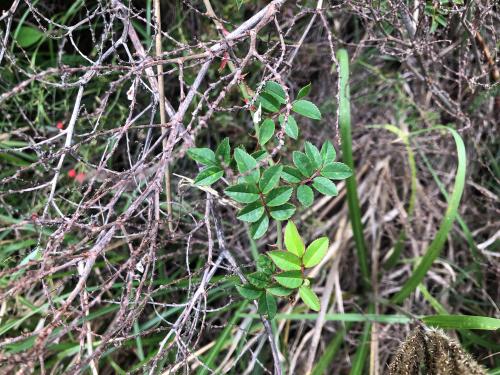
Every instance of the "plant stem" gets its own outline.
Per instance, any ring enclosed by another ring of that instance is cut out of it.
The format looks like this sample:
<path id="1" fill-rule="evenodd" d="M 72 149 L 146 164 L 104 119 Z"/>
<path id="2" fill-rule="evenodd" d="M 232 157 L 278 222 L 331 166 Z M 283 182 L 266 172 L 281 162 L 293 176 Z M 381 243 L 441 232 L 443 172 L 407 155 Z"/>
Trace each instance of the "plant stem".
<path id="1" fill-rule="evenodd" d="M 276 221 L 277 229 L 276 227 L 277 233 L 277 243 L 278 249 L 282 250 L 283 248 L 283 238 L 282 229 L 282 225 L 281 221 Z"/>
<path id="2" fill-rule="evenodd" d="M 164 86 L 163 67 L 162 63 L 157 65 L 158 81 L 159 106 L 161 125 L 161 133 L 163 137 L 162 146 L 164 153 L 168 148 L 167 139 L 166 135 L 167 130 L 165 126 L 167 122 L 166 116 L 165 105 Z M 171 183 L 169 166 L 167 165 L 165 169 L 165 185 L 166 199 L 168 218 L 168 227 L 170 232 L 173 233 L 173 224 L 171 188 Z M 161 27 L 161 23 L 160 0 L 154 0 L 155 19 L 157 28 L 156 33 L 155 48 L 156 46 L 156 55 L 159 59 L 162 54 Z"/>

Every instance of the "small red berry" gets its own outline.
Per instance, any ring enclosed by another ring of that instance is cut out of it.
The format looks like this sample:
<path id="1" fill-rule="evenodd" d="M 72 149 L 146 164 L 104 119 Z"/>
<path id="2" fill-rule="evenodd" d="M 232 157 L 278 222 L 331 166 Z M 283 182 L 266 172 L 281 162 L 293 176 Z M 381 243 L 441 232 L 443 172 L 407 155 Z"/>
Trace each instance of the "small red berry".
<path id="1" fill-rule="evenodd" d="M 74 169 L 70 169 L 68 172 L 68 176 L 71 178 L 75 178 L 77 174 L 75 170 Z"/>
<path id="2" fill-rule="evenodd" d="M 61 130 L 65 129 L 64 128 L 64 125 L 62 121 L 58 121 L 56 127 Z"/>

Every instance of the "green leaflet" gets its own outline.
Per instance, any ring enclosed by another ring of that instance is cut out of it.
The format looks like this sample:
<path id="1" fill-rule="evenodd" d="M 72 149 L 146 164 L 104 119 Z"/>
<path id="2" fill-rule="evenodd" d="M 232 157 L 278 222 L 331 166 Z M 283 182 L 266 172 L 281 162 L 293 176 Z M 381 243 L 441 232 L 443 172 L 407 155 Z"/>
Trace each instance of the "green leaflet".
<path id="1" fill-rule="evenodd" d="M 348 178 L 352 175 L 352 170 L 346 165 L 342 163 L 337 162 L 333 162 L 325 165 L 320 171 L 321 175 L 325 177 L 330 179 L 341 180 Z"/>
<path id="2" fill-rule="evenodd" d="M 251 300 L 254 300 L 258 298 L 263 294 L 263 290 L 260 290 L 256 288 L 251 285 L 243 285 L 241 286 L 236 286 L 236 288 L 238 292 L 243 298 Z"/>
<path id="3" fill-rule="evenodd" d="M 319 192 L 325 195 L 330 196 L 334 196 L 338 195 L 338 192 L 336 186 L 333 182 L 328 179 L 324 177 L 317 177 L 315 178 L 314 178 L 312 186 Z"/>
<path id="4" fill-rule="evenodd" d="M 326 164 L 333 163 L 336 157 L 336 151 L 334 147 L 331 142 L 327 140 L 323 144 L 320 152 L 323 162 L 323 164 Z"/>
<path id="5" fill-rule="evenodd" d="M 303 263 L 306 268 L 310 268 L 315 266 L 320 263 L 326 254 L 328 249 L 329 241 L 327 237 L 321 237 L 312 242 L 307 248 L 303 257 Z"/>
<path id="6" fill-rule="evenodd" d="M 295 165 L 302 175 L 306 177 L 310 177 L 313 174 L 314 170 L 313 166 L 311 164 L 309 159 L 306 154 L 298 151 L 294 151 L 292 155 L 293 161 Z"/>
<path id="7" fill-rule="evenodd" d="M 297 95 L 296 99 L 298 100 L 306 96 L 310 93 L 311 89 L 311 83 L 308 84 L 300 89 Z"/>
<path id="8" fill-rule="evenodd" d="M 268 119 L 264 120 L 259 129 L 258 136 L 259 142 L 261 146 L 263 146 L 273 137 L 275 130 L 275 124 L 273 120 L 268 118 Z"/>
<path id="9" fill-rule="evenodd" d="M 310 308 L 315 311 L 319 311 L 320 309 L 320 303 L 319 299 L 316 294 L 312 291 L 312 289 L 306 286 L 301 286 L 299 289 L 299 295 L 304 303 Z"/>
<path id="10" fill-rule="evenodd" d="M 305 251 L 305 246 L 303 241 L 295 225 L 292 221 L 288 221 L 285 231 L 284 240 L 286 249 L 290 252 L 294 254 L 299 257 L 302 257 Z"/>
<path id="11" fill-rule="evenodd" d="M 187 152 L 190 157 L 194 160 L 204 165 L 216 165 L 216 158 L 215 154 L 211 149 L 207 148 L 190 148 Z"/>
<path id="12" fill-rule="evenodd" d="M 261 178 L 259 182 L 259 186 L 263 194 L 267 194 L 273 189 L 274 189 L 279 182 L 283 168 L 281 165 L 275 165 L 270 167 L 264 171 Z"/>
<path id="13" fill-rule="evenodd" d="M 254 184 L 240 183 L 242 184 L 237 184 L 229 187 L 225 189 L 224 193 L 236 201 L 242 203 L 250 203 L 254 202 L 259 199 L 259 191 Z"/>
<path id="14" fill-rule="evenodd" d="M 290 200 L 293 191 L 292 187 L 283 186 L 272 190 L 269 193 L 266 197 L 266 205 L 269 207 L 273 207 L 280 206 L 284 204 Z"/>
<path id="15" fill-rule="evenodd" d="M 254 222 L 250 225 L 250 233 L 253 239 L 258 239 L 262 237 L 267 231 L 269 226 L 269 218 L 268 216 L 264 214 L 258 221 Z"/>
<path id="16" fill-rule="evenodd" d="M 292 253 L 288 251 L 277 250 L 275 251 L 271 251 L 267 253 L 269 257 L 273 260 L 277 267 L 284 271 L 301 270 L 301 259 Z"/>
<path id="17" fill-rule="evenodd" d="M 299 134 L 298 124 L 297 123 L 295 119 L 292 115 L 288 115 L 287 122 L 285 126 L 285 132 L 289 137 L 293 139 L 297 139 Z M 278 120 L 281 126 L 283 126 L 284 119 L 284 115 L 279 115 Z"/>
<path id="18" fill-rule="evenodd" d="M 261 201 L 258 201 L 251 203 L 246 206 L 241 210 L 240 211 L 237 216 L 240 220 L 253 223 L 253 222 L 257 222 L 264 214 L 265 210 L 263 206 Z"/>
<path id="19" fill-rule="evenodd" d="M 286 288 L 293 289 L 300 287 L 302 285 L 303 281 L 302 275 L 300 271 L 287 271 L 282 273 L 275 275 L 275 279 L 278 283 Z"/>
<path id="20" fill-rule="evenodd" d="M 305 185 L 300 185 L 297 189 L 297 190 L 296 194 L 299 201 L 304 207 L 308 207 L 312 205 L 314 198 L 314 193 L 312 189 L 309 186 Z"/>
<path id="21" fill-rule="evenodd" d="M 321 118 L 321 113 L 318 108 L 315 104 L 309 101 L 305 100 L 298 100 L 293 103 L 292 110 L 297 113 L 306 117 L 316 120 L 320 120 Z"/>
<path id="22" fill-rule="evenodd" d="M 281 177 L 287 182 L 292 183 L 300 183 L 303 177 L 297 168 L 296 168 L 289 166 L 284 166 Z"/>
<path id="23" fill-rule="evenodd" d="M 323 162 L 320 152 L 316 146 L 309 142 L 305 142 L 305 152 L 313 169 L 319 169 L 321 166 Z"/>
<path id="24" fill-rule="evenodd" d="M 212 184 L 219 180 L 223 175 L 223 170 L 219 167 L 214 166 L 212 167 L 208 167 L 202 170 L 197 176 L 194 181 L 195 185 L 202 186 L 207 186 Z"/>
<path id="25" fill-rule="evenodd" d="M 285 203 L 285 204 L 279 206 L 273 207 L 270 208 L 270 216 L 276 220 L 281 221 L 288 220 L 295 212 L 296 208 L 293 204 L 289 203 Z"/>

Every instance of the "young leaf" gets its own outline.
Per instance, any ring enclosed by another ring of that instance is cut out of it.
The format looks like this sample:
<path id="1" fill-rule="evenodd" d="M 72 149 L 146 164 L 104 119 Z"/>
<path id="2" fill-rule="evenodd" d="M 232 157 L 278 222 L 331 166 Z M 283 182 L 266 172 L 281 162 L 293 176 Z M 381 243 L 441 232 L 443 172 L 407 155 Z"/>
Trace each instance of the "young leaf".
<path id="1" fill-rule="evenodd" d="M 335 184 L 327 178 L 323 177 L 318 177 L 314 178 L 312 186 L 319 192 L 325 195 L 331 196 L 335 196 L 338 195 L 338 192 Z"/>
<path id="2" fill-rule="evenodd" d="M 187 152 L 190 157 L 194 160 L 204 165 L 212 165 L 212 166 L 216 164 L 216 159 L 215 154 L 211 149 L 207 148 L 190 148 Z"/>
<path id="3" fill-rule="evenodd" d="M 299 201 L 304 207 L 308 207 L 312 205 L 314 199 L 314 195 L 313 191 L 309 186 L 305 185 L 300 185 L 297 189 L 297 190 L 296 194 Z"/>
<path id="4" fill-rule="evenodd" d="M 230 147 L 229 138 L 225 137 L 222 141 L 217 148 L 215 153 L 216 159 L 219 163 L 224 163 L 225 165 L 229 165 L 231 160 L 230 152 L 231 148 Z"/>
<path id="5" fill-rule="evenodd" d="M 301 270 L 301 259 L 292 253 L 287 251 L 275 250 L 276 251 L 271 251 L 267 253 L 268 255 L 273 261 L 280 270 L 286 271 Z"/>
<path id="6" fill-rule="evenodd" d="M 294 164 L 298 169 L 305 177 L 309 177 L 313 174 L 314 170 L 306 154 L 303 153 L 298 151 L 294 151 L 292 156 Z"/>
<path id="7" fill-rule="evenodd" d="M 260 127 L 258 136 L 260 145 L 263 146 L 273 137 L 275 130 L 275 124 L 273 120 L 269 118 L 265 120 L 264 120 Z"/>
<path id="8" fill-rule="evenodd" d="M 322 157 L 323 163 L 324 164 L 333 163 L 336 157 L 336 151 L 334 147 L 331 142 L 327 140 L 323 144 L 320 152 Z"/>
<path id="9" fill-rule="evenodd" d="M 298 100 L 306 96 L 310 93 L 311 89 L 311 83 L 308 84 L 300 89 L 297 95 L 296 99 Z"/>
<path id="10" fill-rule="evenodd" d="M 320 172 L 322 176 L 326 177 L 330 179 L 341 180 L 348 178 L 352 175 L 352 170 L 346 165 L 342 163 L 336 162 L 332 162 L 334 163 L 326 164 Z"/>
<path id="11" fill-rule="evenodd" d="M 297 139 L 299 134 L 299 131 L 297 123 L 295 119 L 292 115 L 289 115 L 285 127 L 285 132 L 289 137 L 293 139 Z M 284 115 L 280 115 L 278 118 L 281 127 L 282 126 L 283 126 L 284 119 Z"/>
<path id="12" fill-rule="evenodd" d="M 237 184 L 229 187 L 225 189 L 224 193 L 236 201 L 242 203 L 251 203 L 259 199 L 259 191 L 255 185 L 251 184 L 241 183 L 242 184 Z"/>
<path id="13" fill-rule="evenodd" d="M 302 274 L 301 271 L 287 271 L 279 274 L 275 275 L 275 278 L 278 283 L 286 288 L 293 289 L 297 288 L 301 286 L 303 282 Z"/>
<path id="14" fill-rule="evenodd" d="M 262 207 L 262 203 L 259 199 L 259 201 L 254 202 L 247 205 L 242 209 L 238 212 L 237 218 L 243 221 L 249 222 L 253 223 L 258 221 L 262 216 L 263 215 L 265 210 L 263 206 Z"/>
<path id="15" fill-rule="evenodd" d="M 257 299 L 263 294 L 263 290 L 260 290 L 250 285 L 244 285 L 240 286 L 236 286 L 236 288 L 238 292 L 242 297 L 246 299 L 253 300 Z"/>
<path id="16" fill-rule="evenodd" d="M 267 81 L 264 87 L 263 91 L 273 96 L 280 104 L 284 104 L 286 101 L 286 95 L 284 90 L 282 86 L 279 84 L 273 81 Z"/>
<path id="17" fill-rule="evenodd" d="M 304 254 L 303 259 L 304 266 L 307 268 L 313 267 L 320 263 L 326 254 L 328 249 L 329 241 L 327 237 L 321 237 L 312 242 L 307 248 Z"/>
<path id="18" fill-rule="evenodd" d="M 270 293 L 276 296 L 281 297 L 285 297 L 290 295 L 293 291 L 294 290 L 290 289 L 277 285 L 276 286 L 267 288 L 266 290 Z"/>
<path id="19" fill-rule="evenodd" d="M 241 148 L 237 148 L 234 152 L 234 156 L 236 161 L 238 170 L 240 173 L 244 173 L 253 170 L 249 175 L 245 176 L 245 181 L 257 183 L 260 176 L 260 171 L 257 166 L 257 162 L 254 158 Z"/>
<path id="20" fill-rule="evenodd" d="M 222 177 L 224 172 L 221 168 L 216 166 L 211 166 L 213 167 L 208 167 L 202 170 L 197 176 L 195 180 L 195 185 L 202 186 L 207 186 L 212 184 L 219 180 Z"/>
<path id="21" fill-rule="evenodd" d="M 287 225 L 285 229 L 284 240 L 286 249 L 290 252 L 301 258 L 305 251 L 305 246 L 303 241 L 295 225 L 292 221 L 288 221 Z"/>
<path id="22" fill-rule="evenodd" d="M 269 219 L 267 215 L 263 215 L 259 220 L 255 222 L 250 225 L 250 233 L 252 237 L 252 238 L 256 240 L 260 238 L 267 232 L 269 225 Z"/>
<path id="23" fill-rule="evenodd" d="M 247 275 L 246 276 L 249 282 L 254 286 L 258 288 L 265 288 L 269 286 L 270 282 L 270 276 L 263 272 L 254 272 Z"/>
<path id="24" fill-rule="evenodd" d="M 259 182 L 259 186 L 263 194 L 269 193 L 279 182 L 283 167 L 280 165 L 273 165 L 263 172 L 262 177 Z"/>
<path id="25" fill-rule="evenodd" d="M 285 203 L 285 204 L 275 207 L 271 207 L 270 209 L 270 213 L 271 217 L 275 219 L 275 220 L 282 221 L 289 219 L 295 212 L 296 208 L 293 204 L 289 203 Z"/>
<path id="26" fill-rule="evenodd" d="M 284 181 L 291 183 L 300 183 L 303 177 L 297 168 L 289 166 L 284 166 L 281 176 Z"/>
<path id="27" fill-rule="evenodd" d="M 298 100 L 293 103 L 292 110 L 297 113 L 306 117 L 316 120 L 320 120 L 321 118 L 321 113 L 318 108 L 315 104 L 309 101 L 305 100 Z"/>
<path id="28" fill-rule="evenodd" d="M 309 159 L 310 163 L 314 169 L 319 169 L 322 164 L 323 161 L 320 153 L 316 146 L 309 142 L 305 142 L 305 152 L 307 156 Z"/>
<path id="29" fill-rule="evenodd" d="M 275 317 L 277 310 L 277 306 L 276 301 L 273 295 L 269 293 L 266 292 L 266 293 L 262 295 L 259 299 L 258 304 L 258 313 L 262 315 L 268 315 L 269 319 L 271 319 L 271 320 Z"/>
<path id="30" fill-rule="evenodd" d="M 292 187 L 283 186 L 274 189 L 270 191 L 265 200 L 266 200 L 266 205 L 270 207 L 273 207 L 282 205 L 289 201 L 291 197 L 293 191 Z"/>
<path id="31" fill-rule="evenodd" d="M 320 309 L 320 303 L 319 299 L 316 294 L 312 291 L 312 289 L 306 286 L 303 286 L 299 288 L 299 294 L 303 302 L 310 308 L 315 311 L 319 311 Z"/>

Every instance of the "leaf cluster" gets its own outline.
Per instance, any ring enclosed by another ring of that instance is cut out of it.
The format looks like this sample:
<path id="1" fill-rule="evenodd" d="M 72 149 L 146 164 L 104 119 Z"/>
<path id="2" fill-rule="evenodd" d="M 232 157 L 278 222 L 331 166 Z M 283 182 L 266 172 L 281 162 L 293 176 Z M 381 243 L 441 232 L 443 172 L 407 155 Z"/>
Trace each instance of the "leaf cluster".
<path id="1" fill-rule="evenodd" d="M 310 142 L 305 142 L 304 152 L 294 151 L 292 155 L 293 164 L 287 165 L 282 162 L 273 163 L 264 147 L 275 134 L 274 118 L 284 118 L 282 113 L 285 102 L 285 90 L 277 83 L 269 80 L 256 101 L 259 106 L 259 114 L 263 108 L 270 116 L 261 121 L 260 116 L 254 116 L 256 135 L 261 149 L 251 154 L 241 147 L 235 149 L 232 155 L 228 137 L 222 141 L 215 152 L 207 148 L 193 148 L 188 151 L 189 157 L 205 166 L 195 179 L 196 185 L 210 185 L 222 178 L 226 167 L 235 169 L 239 176 L 238 180 L 225 189 L 225 194 L 234 200 L 244 205 L 237 215 L 238 219 L 250 223 L 251 236 L 255 239 L 259 239 L 267 232 L 271 219 L 282 221 L 290 219 L 297 209 L 291 199 L 295 196 L 298 203 L 304 207 L 310 207 L 314 201 L 314 190 L 324 195 L 335 196 L 339 193 L 333 180 L 342 180 L 348 178 L 352 173 L 351 169 L 343 163 L 335 162 L 336 152 L 330 141 L 325 141 L 320 150 Z M 307 85 L 299 91 L 298 95 L 292 106 L 292 111 L 312 119 L 321 119 L 321 113 L 313 103 L 302 98 L 310 92 L 311 86 Z M 296 120 L 289 114 L 285 131 L 291 138 L 297 138 Z"/>
<path id="2" fill-rule="evenodd" d="M 244 298 L 258 301 L 259 313 L 268 315 L 271 319 L 275 316 L 277 309 L 275 297 L 285 297 L 297 291 L 303 302 L 314 311 L 320 311 L 320 303 L 319 299 L 310 286 L 310 281 L 305 275 L 305 270 L 318 265 L 327 253 L 329 242 L 328 238 L 322 237 L 315 240 L 306 248 L 303 240 L 293 222 L 289 221 L 285 229 L 284 237 L 286 250 L 276 250 L 260 255 L 257 264 L 257 271 L 247 275 L 248 284 L 237 286 L 238 293 Z"/>

